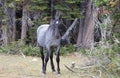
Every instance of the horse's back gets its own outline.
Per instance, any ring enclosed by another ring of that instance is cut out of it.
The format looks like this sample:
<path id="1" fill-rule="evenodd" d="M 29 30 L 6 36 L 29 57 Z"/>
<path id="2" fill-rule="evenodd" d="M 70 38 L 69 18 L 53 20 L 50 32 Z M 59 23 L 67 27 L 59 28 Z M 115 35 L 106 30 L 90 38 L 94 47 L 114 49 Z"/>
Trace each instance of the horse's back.
<path id="1" fill-rule="evenodd" d="M 37 34 L 39 32 L 46 31 L 50 25 L 48 24 L 42 24 L 44 25 L 40 25 L 37 30 Z"/>
<path id="2" fill-rule="evenodd" d="M 45 47 L 45 35 L 47 30 L 50 25 L 48 24 L 42 24 L 44 25 L 40 25 L 37 30 L 37 41 L 39 46 Z"/>

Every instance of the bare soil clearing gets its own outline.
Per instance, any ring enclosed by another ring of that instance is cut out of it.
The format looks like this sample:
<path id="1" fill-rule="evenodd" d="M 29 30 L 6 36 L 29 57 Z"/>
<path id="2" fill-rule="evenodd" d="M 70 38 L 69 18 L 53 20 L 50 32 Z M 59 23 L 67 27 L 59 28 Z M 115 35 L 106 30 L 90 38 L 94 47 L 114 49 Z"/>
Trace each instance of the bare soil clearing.
<path id="1" fill-rule="evenodd" d="M 41 58 L 39 57 L 34 57 L 28 56 L 25 58 L 23 58 L 23 57 L 19 55 L 20 56 L 16 55 L 10 55 L 0 54 L 0 78 L 78 78 L 80 77 L 75 74 L 71 72 L 67 69 L 65 68 L 64 64 L 68 66 L 71 66 L 72 62 L 75 62 L 76 66 L 80 66 L 84 64 L 83 63 L 88 59 L 84 57 L 84 59 L 81 55 L 77 53 L 75 54 L 71 54 L 67 56 L 62 56 L 60 57 L 61 59 L 60 65 L 61 69 L 61 73 L 63 73 L 59 76 L 55 73 L 52 72 L 50 64 L 50 59 L 47 66 L 47 68 L 46 75 L 42 75 L 41 70 Z M 56 67 L 55 55 L 54 58 L 54 63 Z"/>

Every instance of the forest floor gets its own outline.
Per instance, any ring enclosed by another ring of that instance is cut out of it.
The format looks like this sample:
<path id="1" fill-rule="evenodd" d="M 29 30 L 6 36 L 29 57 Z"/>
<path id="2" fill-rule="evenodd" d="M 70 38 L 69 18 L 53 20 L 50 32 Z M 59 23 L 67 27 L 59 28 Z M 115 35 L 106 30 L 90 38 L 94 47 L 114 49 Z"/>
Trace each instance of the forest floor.
<path id="1" fill-rule="evenodd" d="M 0 78 L 93 78 L 91 77 L 83 77 L 79 75 L 83 75 L 81 74 L 77 74 L 72 72 L 68 70 L 65 66 L 66 64 L 69 68 L 73 62 L 75 63 L 75 67 L 78 68 L 83 66 L 88 60 L 88 58 L 87 57 L 82 55 L 78 53 L 73 53 L 65 56 L 61 56 L 60 69 L 61 67 L 61 75 L 58 76 L 57 74 L 52 72 L 51 70 L 50 61 L 48 63 L 47 68 L 46 75 L 42 75 L 41 70 L 41 65 L 42 65 L 40 57 L 36 57 L 26 56 L 24 59 L 22 55 L 14 55 L 0 54 Z M 55 56 L 54 57 L 54 61 L 56 67 L 56 65 Z"/>

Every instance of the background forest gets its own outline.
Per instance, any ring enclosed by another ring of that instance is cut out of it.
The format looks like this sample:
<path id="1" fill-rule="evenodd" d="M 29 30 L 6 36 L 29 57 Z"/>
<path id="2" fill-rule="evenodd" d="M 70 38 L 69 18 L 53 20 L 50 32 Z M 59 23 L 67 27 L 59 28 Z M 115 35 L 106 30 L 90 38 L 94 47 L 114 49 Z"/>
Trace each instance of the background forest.
<path id="1" fill-rule="evenodd" d="M 107 78 L 119 78 L 120 76 L 120 1 L 118 0 L 0 0 L 0 53 L 14 54 L 18 54 L 34 56 L 40 56 L 39 52 L 39 48 L 37 47 L 36 38 L 36 31 L 38 27 L 42 24 L 48 24 L 50 23 L 50 19 L 54 17 L 56 12 L 56 11 L 60 11 L 63 23 L 61 35 L 63 35 L 65 32 L 71 25 L 75 19 L 77 19 L 77 23 L 76 21 L 74 28 L 70 31 L 70 40 L 71 44 L 67 46 L 63 46 L 61 49 L 61 55 L 63 55 L 77 51 L 91 58 L 92 59 L 98 59 L 94 61 L 95 65 L 97 65 L 96 69 L 98 69 L 102 70 L 107 73 L 111 74 L 112 73 L 113 74 L 106 77 Z"/>

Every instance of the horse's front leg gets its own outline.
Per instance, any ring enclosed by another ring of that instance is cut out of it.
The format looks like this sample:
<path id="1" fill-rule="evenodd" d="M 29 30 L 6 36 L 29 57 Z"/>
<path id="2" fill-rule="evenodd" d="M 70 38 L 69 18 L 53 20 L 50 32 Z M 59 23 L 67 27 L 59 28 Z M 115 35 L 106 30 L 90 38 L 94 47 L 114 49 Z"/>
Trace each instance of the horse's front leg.
<path id="1" fill-rule="evenodd" d="M 49 59 L 49 55 L 50 51 L 49 49 L 46 49 L 46 54 L 44 67 L 43 74 L 46 74 L 46 69 L 47 63 Z"/>
<path id="2" fill-rule="evenodd" d="M 60 74 L 60 68 L 59 64 L 60 60 L 60 47 L 59 45 L 56 52 L 56 56 L 57 68 L 57 74 Z"/>
<path id="3" fill-rule="evenodd" d="M 53 72 L 55 72 L 55 70 L 53 60 L 53 48 L 50 53 L 51 67 Z"/>

